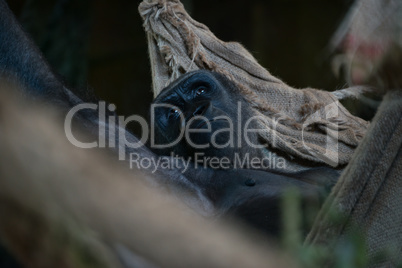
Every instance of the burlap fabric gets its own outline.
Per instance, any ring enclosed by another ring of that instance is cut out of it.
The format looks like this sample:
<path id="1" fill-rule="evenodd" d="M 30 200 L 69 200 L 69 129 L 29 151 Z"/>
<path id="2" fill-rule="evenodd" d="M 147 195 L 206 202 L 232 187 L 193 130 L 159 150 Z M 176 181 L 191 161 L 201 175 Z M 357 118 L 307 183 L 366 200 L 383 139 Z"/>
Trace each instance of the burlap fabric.
<path id="1" fill-rule="evenodd" d="M 367 253 L 368 257 L 372 259 L 384 251 L 391 250 L 391 255 L 384 259 L 381 265 L 377 263 L 374 267 L 389 267 L 402 262 L 402 182 L 402 91 L 394 91 L 387 94 L 364 139 L 357 149 L 353 158 L 346 168 L 316 220 L 314 226 L 307 239 L 306 244 L 333 246 L 332 242 L 339 241 L 357 226 L 365 235 L 368 248 Z M 347 217 L 341 224 L 334 223 L 331 214 L 335 211 L 339 211 Z"/>
<path id="2" fill-rule="evenodd" d="M 368 123 L 363 120 L 352 115 L 339 103 L 338 99 L 359 93 L 361 89 L 343 90 L 333 93 L 309 88 L 305 89 L 294 89 L 272 75 L 258 63 L 248 51 L 238 43 L 231 42 L 227 43 L 220 40 L 204 25 L 192 19 L 178 0 L 144 0 L 139 7 L 139 11 L 144 20 L 144 26 L 147 33 L 153 80 L 153 89 L 155 96 L 167 85 L 181 75 L 187 72 L 200 69 L 207 69 L 221 73 L 237 84 L 239 90 L 251 103 L 261 124 L 261 136 L 270 146 L 274 150 L 280 151 L 296 161 L 299 159 L 328 164 L 335 167 L 344 165 L 348 163 L 354 150 L 365 133 Z"/>
<path id="3" fill-rule="evenodd" d="M 375 0 L 357 0 L 332 40 L 332 46 L 342 52 L 334 59 L 335 65 L 342 65 L 347 71 L 346 75 L 350 83 L 368 83 L 378 87 L 380 91 L 384 92 L 388 91 L 371 125 L 349 164 L 331 193 L 315 223 L 306 241 L 306 245 L 314 245 L 327 246 L 330 250 L 345 237 L 349 236 L 351 232 L 355 232 L 357 227 L 365 234 L 367 249 L 366 253 L 370 261 L 370 267 L 399 267 L 402 262 L 402 109 L 402 82 L 401 78 L 402 62 L 402 1 L 398 0 L 379 1 Z M 340 222 L 334 223 L 331 214 L 337 210 L 347 217 Z"/>

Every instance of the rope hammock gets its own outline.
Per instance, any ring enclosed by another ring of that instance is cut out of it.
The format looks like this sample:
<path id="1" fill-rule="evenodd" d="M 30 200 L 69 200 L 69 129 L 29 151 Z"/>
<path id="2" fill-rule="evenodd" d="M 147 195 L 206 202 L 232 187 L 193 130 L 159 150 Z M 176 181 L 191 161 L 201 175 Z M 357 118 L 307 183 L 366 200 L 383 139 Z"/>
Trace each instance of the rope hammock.
<path id="1" fill-rule="evenodd" d="M 144 27 L 147 33 L 153 80 L 153 91 L 155 96 L 166 86 L 181 75 L 187 72 L 200 69 L 205 69 L 218 72 L 225 75 L 237 85 L 239 91 L 248 99 L 260 121 L 260 128 L 266 130 L 259 134 L 273 149 L 288 154 L 291 161 L 287 161 L 287 167 L 298 169 L 295 163 L 299 160 L 307 160 L 318 163 L 325 163 L 335 167 L 340 167 L 348 163 L 354 150 L 364 135 L 369 124 L 365 121 L 352 115 L 339 103 L 338 99 L 357 95 L 363 91 L 362 87 L 347 89 L 333 93 L 310 88 L 302 89 L 294 89 L 272 75 L 256 61 L 252 55 L 238 43 L 233 42 L 225 43 L 214 36 L 206 26 L 192 19 L 178 0 L 147 0 L 140 3 L 139 10 L 144 20 Z"/>
<path id="2" fill-rule="evenodd" d="M 328 245 L 330 241 L 340 239 L 349 230 L 352 223 L 361 227 L 367 233 L 368 256 L 373 256 L 391 243 L 400 253 L 402 238 L 402 186 L 398 181 L 402 173 L 401 147 L 402 143 L 402 94 L 398 92 L 388 92 L 371 126 L 365 121 L 351 114 L 339 103 L 339 99 L 358 95 L 364 91 L 364 87 L 356 87 L 332 92 L 327 92 L 315 89 L 295 89 L 273 76 L 257 62 L 249 52 L 238 43 L 225 43 L 214 36 L 206 26 L 192 19 L 178 0 L 144 0 L 138 8 L 144 20 L 144 27 L 147 33 L 153 78 L 153 91 L 155 96 L 166 86 L 181 75 L 187 72 L 200 69 L 205 69 L 221 73 L 237 84 L 239 91 L 249 100 L 256 114 L 262 116 L 261 124 L 266 130 L 262 136 L 272 147 L 290 155 L 292 159 L 302 159 L 337 166 L 348 165 L 327 201 L 306 241 L 307 245 L 315 244 Z M 360 16 L 357 27 L 352 20 L 342 26 L 343 33 L 337 32 L 333 42 L 340 42 L 346 32 L 359 33 L 359 25 L 367 25 L 366 37 L 371 36 L 376 25 L 367 22 L 380 12 L 378 8 L 394 10 L 396 1 L 389 1 L 385 4 L 376 3 L 369 0 L 365 8 L 358 7 L 363 1 L 356 5 L 354 11 L 359 10 L 367 16 Z M 336 226 L 332 224 L 329 214 L 330 208 L 335 208 L 346 215 L 344 223 Z M 370 2 L 376 14 L 369 13 Z M 355 19 L 359 17 L 355 14 L 349 18 Z M 350 60 L 348 67 L 353 65 Z M 353 153 L 360 142 L 358 149 Z"/>

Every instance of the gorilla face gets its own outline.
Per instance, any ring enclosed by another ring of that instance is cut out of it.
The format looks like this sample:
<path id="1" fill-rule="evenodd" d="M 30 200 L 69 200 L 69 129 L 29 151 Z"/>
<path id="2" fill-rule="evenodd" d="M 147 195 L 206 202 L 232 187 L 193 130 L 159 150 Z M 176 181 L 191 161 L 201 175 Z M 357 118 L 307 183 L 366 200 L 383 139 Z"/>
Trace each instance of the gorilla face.
<path id="1" fill-rule="evenodd" d="M 155 148 L 158 146 L 150 146 L 159 154 L 168 154 L 172 152 L 181 156 L 191 156 L 197 152 L 201 152 L 208 156 L 227 157 L 232 158 L 235 153 L 241 151 L 245 141 L 244 129 L 245 123 L 252 115 L 250 104 L 237 92 L 234 84 L 222 75 L 212 72 L 202 70 L 189 73 L 178 79 L 162 91 L 153 102 L 151 121 L 155 131 L 154 140 L 156 145 L 170 145 L 163 148 Z M 254 134 L 247 137 L 248 141 L 256 144 L 258 137 Z M 249 129 L 255 128 L 255 121 L 247 124 Z"/>

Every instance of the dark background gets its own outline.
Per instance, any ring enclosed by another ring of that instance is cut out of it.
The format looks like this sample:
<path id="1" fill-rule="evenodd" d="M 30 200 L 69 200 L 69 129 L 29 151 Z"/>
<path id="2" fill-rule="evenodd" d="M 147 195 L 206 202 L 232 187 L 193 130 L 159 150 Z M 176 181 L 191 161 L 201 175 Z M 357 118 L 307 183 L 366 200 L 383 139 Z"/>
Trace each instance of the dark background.
<path id="1" fill-rule="evenodd" d="M 7 0 L 10 6 L 25 28 L 32 36 L 56 71 L 82 96 L 90 89 L 99 98 L 117 104 L 117 113 L 125 115 L 137 114 L 147 116 L 148 107 L 152 99 L 150 66 L 148 60 L 146 39 L 142 26 L 142 21 L 137 10 L 140 1 L 120 0 Z M 351 0 L 334 0 L 330 1 L 306 0 L 184 0 L 183 2 L 193 18 L 205 24 L 223 41 L 238 41 L 251 51 L 263 66 L 290 85 L 298 88 L 313 87 L 332 91 L 344 87 L 344 81 L 333 76 L 330 66 L 330 59 L 327 44 L 351 4 Z"/>

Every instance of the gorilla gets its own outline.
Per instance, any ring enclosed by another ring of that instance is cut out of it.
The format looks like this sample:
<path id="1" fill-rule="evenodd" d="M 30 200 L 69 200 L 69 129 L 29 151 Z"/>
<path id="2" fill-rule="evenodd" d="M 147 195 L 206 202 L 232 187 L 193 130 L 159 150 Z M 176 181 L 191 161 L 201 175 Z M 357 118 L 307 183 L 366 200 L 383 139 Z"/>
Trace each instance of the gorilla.
<path id="1" fill-rule="evenodd" d="M 290 187 L 298 189 L 303 202 L 307 207 L 310 202 L 321 202 L 336 180 L 338 173 L 325 168 L 314 168 L 301 172 L 275 172 L 249 169 L 235 168 L 232 164 L 226 169 L 216 169 L 209 166 L 197 167 L 196 163 L 191 162 L 189 166 L 179 164 L 173 167 L 158 167 L 153 164 L 147 170 L 142 170 L 150 184 L 157 185 L 178 196 L 186 204 L 207 217 L 236 216 L 253 226 L 273 236 L 279 235 L 281 226 L 281 200 L 285 191 Z M 218 147 L 226 144 L 231 136 L 239 136 L 239 132 L 232 133 L 218 130 L 226 129 L 234 122 L 232 129 L 243 129 L 246 123 L 235 120 L 237 111 L 235 104 L 240 103 L 243 109 L 241 115 L 245 118 L 252 116 L 250 106 L 241 95 L 235 93 L 233 84 L 219 74 L 205 71 L 199 71 L 185 75 L 161 92 L 154 102 L 155 140 L 157 144 L 168 144 L 175 140 L 185 122 L 189 123 L 188 139 L 181 139 L 174 145 L 163 148 L 141 146 L 136 148 L 126 145 L 125 152 L 127 156 L 135 152 L 143 158 L 158 159 L 172 151 L 181 156 L 188 157 L 197 152 L 202 152 L 209 156 L 228 157 L 231 162 L 236 153 L 243 155 L 248 153 L 261 158 L 261 151 L 247 146 L 239 146 L 239 142 L 244 144 L 248 140 L 244 137 L 239 138 L 234 145 L 222 149 Z M 0 82 L 7 80 L 17 81 L 20 86 L 20 95 L 33 101 L 41 101 L 52 105 L 66 115 L 72 108 L 85 102 L 73 93 L 52 70 L 37 47 L 23 30 L 4 0 L 0 0 Z M 122 131 L 126 141 L 139 143 L 138 139 L 128 131 L 112 127 L 109 122 L 100 117 L 97 110 L 87 109 L 78 111 L 74 116 L 75 123 L 88 133 L 97 138 L 101 127 L 106 129 L 105 133 L 109 138 L 112 133 L 116 140 Z M 258 144 L 258 135 L 251 135 L 248 141 L 254 144 Z M 219 146 L 198 148 L 198 145 L 207 145 L 215 141 Z M 195 141 L 197 146 L 191 146 L 190 140 Z M 113 154 L 118 151 L 114 148 L 110 148 Z"/>
<path id="2" fill-rule="evenodd" d="M 236 167 L 236 159 L 260 159 L 264 158 L 266 148 L 259 143 L 258 132 L 247 132 L 247 129 L 258 129 L 257 120 L 249 120 L 254 115 L 249 102 L 238 91 L 234 83 L 221 74 L 204 70 L 187 73 L 162 90 L 152 103 L 151 114 L 151 126 L 154 133 L 154 138 L 148 146 L 152 151 L 159 155 L 178 155 L 203 166 L 205 170 L 212 168 L 215 172 L 223 169 L 228 171 L 237 170 L 243 170 Z M 270 210 L 269 219 L 280 218 L 280 198 L 283 192 L 269 196 L 277 188 L 270 184 L 270 189 L 265 189 L 261 193 L 253 191 L 253 196 L 247 196 L 244 204 L 229 208 L 232 213 L 245 219 L 251 224 L 272 234 L 280 229 L 280 224 L 262 220 L 259 216 L 265 214 L 261 211 L 265 209 Z M 292 177 L 292 182 L 287 186 L 303 187 L 302 194 L 305 202 L 313 196 L 308 197 L 309 189 L 312 185 L 329 189 L 335 183 L 339 172 L 328 167 L 313 167 L 303 172 L 292 172 L 272 170 L 265 170 L 271 179 L 275 177 L 284 182 Z M 261 185 L 267 180 L 254 177 L 244 182 L 244 186 L 252 187 Z M 235 194 L 232 187 L 225 185 L 225 194 L 243 196 L 245 189 Z M 226 166 L 217 164 L 214 166 L 210 161 L 215 158 L 218 162 L 227 159 Z M 202 155 L 201 159 L 197 159 L 197 154 Z M 248 170 L 252 174 L 255 170 Z M 304 188 L 305 183 L 310 186 Z"/>

